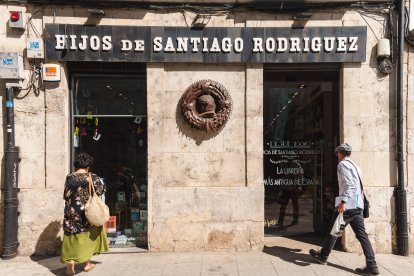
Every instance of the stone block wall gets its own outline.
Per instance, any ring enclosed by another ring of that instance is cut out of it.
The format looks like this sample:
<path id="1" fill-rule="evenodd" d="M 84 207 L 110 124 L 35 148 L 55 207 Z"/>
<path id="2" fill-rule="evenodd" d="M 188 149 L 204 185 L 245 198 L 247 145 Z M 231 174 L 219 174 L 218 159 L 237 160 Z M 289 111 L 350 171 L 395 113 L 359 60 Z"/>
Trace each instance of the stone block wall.
<path id="1" fill-rule="evenodd" d="M 33 253 L 46 254 L 55 254 L 60 245 L 61 229 L 61 222 L 63 218 L 63 187 L 65 176 L 68 171 L 68 118 L 67 93 L 65 79 L 61 84 L 64 88 L 56 88 L 48 87 L 37 96 L 33 92 L 23 99 L 14 99 L 15 123 L 15 142 L 20 151 L 19 155 L 21 159 L 19 166 L 18 184 L 20 191 L 18 195 L 20 216 L 18 218 L 19 229 L 18 238 L 20 245 L 17 252 L 21 255 L 29 255 Z M 3 139 L 0 155 L 4 155 Z M 16 96 L 24 94 L 24 90 Z M 4 170 L 1 179 L 4 180 Z M 2 230 L 4 223 L 0 223 Z M 0 216 L 3 219 L 3 210 Z M 4 203 L 0 200 L 2 207 Z M 0 85 L 4 87 L 2 81 Z M 0 231 L 2 237 L 3 231 Z"/>
<path id="2" fill-rule="evenodd" d="M 365 220 L 366 228 L 375 251 L 379 253 L 387 253 L 392 251 L 395 243 L 393 233 L 395 232 L 394 221 L 395 213 L 393 192 L 396 181 L 395 142 L 395 101 L 396 91 L 393 84 L 395 81 L 392 74 L 387 76 L 377 70 L 376 47 L 379 38 L 383 38 L 384 26 L 377 21 L 356 12 L 347 12 L 343 18 L 343 25 L 347 26 L 364 25 L 370 24 L 367 30 L 367 57 L 366 62 L 359 64 L 350 64 L 346 63 L 342 65 L 341 84 L 342 88 L 341 95 L 341 120 L 340 125 L 341 140 L 352 144 L 353 148 L 352 158 L 358 163 L 362 171 L 362 180 L 366 194 L 371 203 L 370 218 Z M 352 252 L 363 252 L 360 245 L 349 226 L 343 239 L 345 249 Z"/>
<path id="3" fill-rule="evenodd" d="M 263 229 L 264 205 L 262 177 L 262 126 L 261 122 L 262 98 L 256 91 L 262 91 L 262 70 L 260 66 L 230 65 L 180 64 L 147 64 L 149 134 L 148 141 L 149 166 L 148 171 L 151 203 L 149 201 L 149 245 L 151 251 L 175 251 L 228 250 L 242 251 L 261 250 L 263 243 Z M 230 118 L 225 127 L 216 135 L 210 135 L 190 128 L 177 111 L 177 105 L 183 92 L 193 83 L 204 79 L 208 79 L 220 82 L 227 90 L 233 99 L 233 110 Z"/>
<path id="4" fill-rule="evenodd" d="M 21 190 L 18 195 L 20 216 L 18 218 L 19 229 L 18 234 L 19 243 L 18 254 L 23 255 L 29 255 L 33 253 L 42 254 L 52 254 L 59 253 L 62 233 L 61 224 L 63 217 L 63 184 L 69 168 L 68 161 L 69 157 L 68 122 L 68 86 L 64 68 L 60 84 L 46 84 L 37 94 L 32 90 L 25 96 L 27 90 L 23 90 L 17 94 L 14 101 L 15 121 L 15 144 L 20 148 L 20 156 L 18 185 Z M 27 16 L 30 16 L 30 10 L 22 6 L 12 6 L 0 5 L 0 52 L 17 52 L 22 56 L 25 50 L 27 37 L 37 37 L 32 29 L 21 31 L 8 28 L 8 22 L 9 10 L 25 11 Z M 22 86 L 27 88 L 29 79 L 33 70 L 33 63 L 24 58 L 25 79 Z M 4 203 L 3 192 L 0 196 L 0 252 L 2 251 L 3 241 L 3 209 Z M 42 26 L 43 20 L 36 17 L 31 21 L 40 32 L 43 28 Z M 0 80 L 0 97 L 4 103 L 5 97 L 5 82 Z M 0 141 L 0 154 L 4 157 L 4 144 L 5 138 L 3 129 Z M 4 159 L 3 159 L 1 179 L 1 184 L 4 188 Z M 3 116 L 5 111 L 2 103 L 1 108 Z M 5 119 L 2 115 L 1 120 L 5 125 Z"/>
<path id="5" fill-rule="evenodd" d="M 263 220 L 264 216 L 262 146 L 263 65 L 237 64 L 147 64 L 149 134 L 148 138 L 149 212 L 149 246 L 152 251 L 229 250 L 260 250 L 263 245 Z M 291 27 L 299 23 L 305 26 L 351 26 L 368 24 L 367 61 L 361 64 L 343 64 L 341 71 L 341 140 L 351 143 L 354 148 L 353 157 L 362 168 L 364 185 L 372 205 L 371 218 L 365 222 L 376 252 L 390 252 L 396 245 L 395 210 L 393 192 L 396 179 L 395 144 L 395 78 L 378 74 L 376 67 L 376 42 L 383 34 L 383 26 L 376 18 L 363 17 L 358 11 L 338 11 L 315 13 L 308 22 L 294 22 L 289 15 L 237 12 L 211 18 L 208 27 Z M 16 100 L 16 145 L 20 146 L 21 157 L 19 181 L 20 195 L 19 239 L 21 244 L 18 254 L 27 255 L 36 251 L 43 254 L 57 252 L 61 235 L 61 221 L 63 214 L 62 194 L 64 177 L 69 169 L 69 114 L 67 71 L 62 63 L 62 82 L 57 85 L 48 84 L 37 96 L 31 93 L 24 99 Z M 186 88 L 199 79 L 213 79 L 225 86 L 233 98 L 233 112 L 227 124 L 219 134 L 207 138 L 188 127 L 176 113 L 177 102 Z M 25 6 L 0 5 L 0 51 L 24 52 L 27 37 L 37 37 L 36 30 L 42 34 L 44 24 L 53 22 L 75 24 L 93 23 L 86 9 L 60 6 L 43 8 L 36 14 L 39 7 L 29 5 Z M 414 218 L 414 172 L 412 168 L 414 143 L 413 92 L 414 77 L 412 48 L 407 48 L 406 63 L 405 114 L 406 183 L 408 190 L 410 252 L 414 252 L 414 239 L 411 231 Z M 157 11 L 131 10 L 106 10 L 105 17 L 94 23 L 104 25 L 183 26 L 190 24 L 195 15 L 189 12 L 185 16 L 180 12 L 158 13 Z M 35 27 L 22 32 L 7 28 L 8 12 L 11 8 L 27 11 L 27 18 L 33 14 L 32 22 Z M 349 228 L 342 239 L 348 251 L 360 251 L 359 245 Z M 2 250 L 3 200 L 0 193 L 0 251 Z M 26 85 L 30 74 L 30 64 L 25 59 Z M 5 90 L 4 82 L 0 81 L 0 98 L 4 101 Z M 4 155 L 4 137 L 0 141 L 0 155 Z M 4 185 L 4 165 L 2 165 L 1 184 Z"/>

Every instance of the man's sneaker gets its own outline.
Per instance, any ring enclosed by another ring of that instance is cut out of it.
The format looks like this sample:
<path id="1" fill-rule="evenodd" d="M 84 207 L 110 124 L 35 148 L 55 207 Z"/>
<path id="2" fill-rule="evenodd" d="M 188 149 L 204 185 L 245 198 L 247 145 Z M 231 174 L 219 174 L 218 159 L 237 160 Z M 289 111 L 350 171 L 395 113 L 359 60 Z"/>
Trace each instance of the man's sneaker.
<path id="1" fill-rule="evenodd" d="M 362 267 L 364 268 L 359 268 L 355 269 L 355 272 L 360 275 L 380 275 L 380 273 L 377 267 Z"/>
<path id="2" fill-rule="evenodd" d="M 326 265 L 327 263 L 327 257 L 322 256 L 320 252 L 321 251 L 313 250 L 315 249 L 311 249 L 310 248 L 309 253 L 313 258 L 316 261 L 321 264 L 322 264 Z"/>

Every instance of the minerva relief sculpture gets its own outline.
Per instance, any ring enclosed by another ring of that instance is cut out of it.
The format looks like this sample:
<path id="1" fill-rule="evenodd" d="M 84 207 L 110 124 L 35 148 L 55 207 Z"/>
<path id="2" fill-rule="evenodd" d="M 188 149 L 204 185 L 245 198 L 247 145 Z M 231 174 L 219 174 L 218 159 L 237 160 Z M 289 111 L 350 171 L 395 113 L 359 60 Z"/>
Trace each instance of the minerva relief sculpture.
<path id="1" fill-rule="evenodd" d="M 181 97 L 179 105 L 183 116 L 186 122 L 196 129 L 204 131 L 208 133 L 215 133 L 221 130 L 229 119 L 232 109 L 232 101 L 231 97 L 224 86 L 215 81 L 209 80 L 200 80 L 189 86 Z"/>

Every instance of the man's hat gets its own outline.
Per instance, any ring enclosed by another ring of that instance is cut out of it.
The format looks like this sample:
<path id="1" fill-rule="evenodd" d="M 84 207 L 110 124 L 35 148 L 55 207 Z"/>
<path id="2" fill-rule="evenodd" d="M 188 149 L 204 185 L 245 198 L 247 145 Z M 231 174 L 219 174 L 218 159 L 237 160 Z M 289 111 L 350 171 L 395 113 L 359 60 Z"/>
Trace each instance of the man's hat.
<path id="1" fill-rule="evenodd" d="M 335 149 L 335 153 L 337 153 L 341 151 L 351 152 L 352 151 L 352 147 L 351 145 L 347 143 L 344 143 L 340 145 Z"/>

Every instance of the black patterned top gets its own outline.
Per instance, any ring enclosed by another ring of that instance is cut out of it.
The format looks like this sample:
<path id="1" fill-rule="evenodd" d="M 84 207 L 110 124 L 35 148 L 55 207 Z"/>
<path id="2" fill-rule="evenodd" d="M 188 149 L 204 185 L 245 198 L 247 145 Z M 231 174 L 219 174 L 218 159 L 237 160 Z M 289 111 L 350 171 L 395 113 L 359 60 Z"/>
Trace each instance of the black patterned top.
<path id="1" fill-rule="evenodd" d="M 63 198 L 65 201 L 63 227 L 65 235 L 84 233 L 88 231 L 91 226 L 85 217 L 84 206 L 89 198 L 89 181 L 88 183 L 89 173 L 70 173 L 66 178 Z M 96 194 L 100 196 L 105 192 L 105 187 L 98 176 L 92 173 L 92 178 L 94 185 Z"/>

